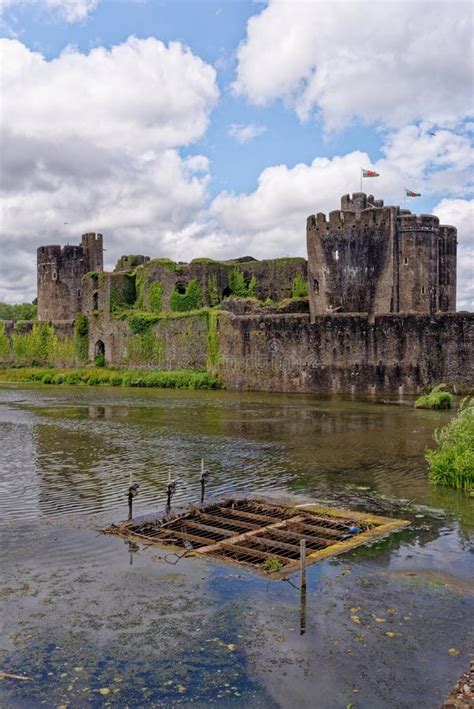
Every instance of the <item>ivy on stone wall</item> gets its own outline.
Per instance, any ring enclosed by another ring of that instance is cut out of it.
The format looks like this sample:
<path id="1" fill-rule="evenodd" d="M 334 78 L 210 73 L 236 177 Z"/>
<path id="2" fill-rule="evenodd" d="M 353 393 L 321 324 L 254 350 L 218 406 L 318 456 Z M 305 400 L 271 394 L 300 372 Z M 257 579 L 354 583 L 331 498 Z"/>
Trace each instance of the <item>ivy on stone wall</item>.
<path id="1" fill-rule="evenodd" d="M 75 319 L 74 326 L 74 347 L 76 356 L 80 362 L 85 362 L 88 360 L 89 344 L 89 325 L 87 317 L 82 314 L 78 314 Z"/>
<path id="2" fill-rule="evenodd" d="M 160 281 L 156 281 L 151 283 L 148 289 L 147 295 L 147 299 L 148 309 L 152 312 L 161 312 L 162 308 L 162 304 L 164 288 Z"/>
<path id="3" fill-rule="evenodd" d="M 151 329 L 142 334 L 138 334 L 131 336 L 128 340 L 127 345 L 126 360 L 128 364 L 138 365 L 147 364 L 158 366 L 164 363 L 165 346 L 164 341 L 157 336 L 152 329 Z"/>
<path id="4" fill-rule="evenodd" d="M 219 290 L 217 278 L 216 274 L 211 274 L 208 278 L 207 286 L 207 290 L 208 300 L 211 307 L 215 306 L 221 301 Z"/>
<path id="5" fill-rule="evenodd" d="M 170 299 L 170 307 L 172 311 L 185 312 L 198 309 L 203 306 L 203 300 L 202 291 L 197 280 L 198 279 L 192 279 L 187 286 L 184 294 L 178 292 L 175 287 L 171 294 Z"/>
<path id="6" fill-rule="evenodd" d="M 304 297 L 308 296 L 308 284 L 306 280 L 299 274 L 298 274 L 293 278 L 291 298 L 295 298 Z"/>
<path id="7" fill-rule="evenodd" d="M 207 365 L 213 368 L 217 367 L 221 360 L 219 352 L 218 320 L 218 312 L 209 310 L 207 316 L 208 320 L 207 325 L 208 325 L 207 346 Z"/>

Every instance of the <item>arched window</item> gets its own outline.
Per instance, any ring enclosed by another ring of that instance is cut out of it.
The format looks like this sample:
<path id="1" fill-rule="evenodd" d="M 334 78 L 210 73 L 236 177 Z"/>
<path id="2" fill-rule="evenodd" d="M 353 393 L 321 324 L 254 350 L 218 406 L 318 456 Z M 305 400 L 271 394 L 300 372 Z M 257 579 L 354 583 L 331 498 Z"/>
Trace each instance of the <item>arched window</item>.
<path id="1" fill-rule="evenodd" d="M 99 305 L 98 302 L 98 292 L 94 292 L 93 295 L 93 310 L 98 310 Z"/>

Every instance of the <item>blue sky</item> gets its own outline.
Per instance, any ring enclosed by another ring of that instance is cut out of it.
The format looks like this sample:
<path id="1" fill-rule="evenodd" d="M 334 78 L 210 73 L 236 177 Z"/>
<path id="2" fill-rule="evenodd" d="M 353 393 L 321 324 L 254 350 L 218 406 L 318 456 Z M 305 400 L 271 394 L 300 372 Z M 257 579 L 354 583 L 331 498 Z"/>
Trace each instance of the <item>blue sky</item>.
<path id="1" fill-rule="evenodd" d="M 183 258 L 207 255 L 218 258 L 250 253 L 258 257 L 305 253 L 305 219 L 309 213 L 337 208 L 340 194 L 359 190 L 360 167 L 374 167 L 382 177 L 365 181 L 364 188 L 391 203 L 403 203 L 404 187 L 422 192 L 422 197 L 406 204 L 419 213 L 434 212 L 459 227 L 461 307 L 472 302 L 472 171 L 470 138 L 472 119 L 470 68 L 472 21 L 467 3 L 383 2 L 363 4 L 356 2 L 186 0 L 3 0 L 2 30 L 7 78 L 2 83 L 4 127 L 9 147 L 4 164 L 4 233 L 2 245 L 9 253 L 0 272 L 0 298 L 13 301 L 34 296 L 34 251 L 40 243 L 78 240 L 82 230 L 103 230 L 108 245 L 110 264 L 119 254 L 129 251 Z"/>

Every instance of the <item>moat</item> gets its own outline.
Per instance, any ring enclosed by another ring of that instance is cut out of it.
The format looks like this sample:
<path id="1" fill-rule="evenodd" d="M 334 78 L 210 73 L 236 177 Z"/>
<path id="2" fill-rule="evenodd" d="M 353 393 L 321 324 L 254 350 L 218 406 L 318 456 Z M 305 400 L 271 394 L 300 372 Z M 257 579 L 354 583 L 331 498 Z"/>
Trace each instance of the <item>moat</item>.
<path id="1" fill-rule="evenodd" d="M 1 671 L 29 676 L 31 681 L 3 681 L 0 686 L 1 707 L 168 707 L 172 706 L 273 707 L 315 706 L 319 709 L 436 708 L 468 665 L 473 638 L 469 620 L 474 614 L 472 537 L 474 532 L 474 502 L 463 492 L 435 489 L 428 483 L 423 453 L 435 429 L 448 421 L 452 413 L 414 410 L 410 401 L 228 392 L 204 392 L 0 385 L 0 563 Z M 304 619 L 305 632 L 301 635 L 302 613 L 299 590 L 286 581 L 273 582 L 246 571 L 192 558 L 179 560 L 155 547 L 146 549 L 96 532 L 102 525 L 126 517 L 129 474 L 141 484 L 135 507 L 137 515 L 165 506 L 168 473 L 178 480 L 175 502 L 198 501 L 200 457 L 210 472 L 208 496 L 248 493 L 303 502 L 315 500 L 410 519 L 412 526 L 372 545 L 308 568 L 308 589 Z"/>

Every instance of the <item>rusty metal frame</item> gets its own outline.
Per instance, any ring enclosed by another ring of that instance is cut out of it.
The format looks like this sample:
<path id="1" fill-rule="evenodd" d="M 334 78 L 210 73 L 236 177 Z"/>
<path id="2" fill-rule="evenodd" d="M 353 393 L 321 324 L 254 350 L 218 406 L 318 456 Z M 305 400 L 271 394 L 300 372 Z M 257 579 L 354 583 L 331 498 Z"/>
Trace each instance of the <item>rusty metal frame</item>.
<path id="1" fill-rule="evenodd" d="M 299 567 L 300 539 L 306 540 L 306 563 L 311 564 L 343 553 L 410 525 L 409 521 L 312 504 L 303 504 L 293 506 L 254 499 L 218 501 L 197 507 L 189 506 L 182 514 L 162 519 L 133 520 L 108 527 L 102 531 L 163 546 L 181 549 L 185 546 L 194 545 L 191 553 L 225 563 L 244 565 L 260 573 L 268 574 L 263 565 L 266 560 L 272 559 L 282 564 L 281 568 L 272 572 L 270 576 L 275 579 L 285 577 L 297 571 Z M 356 523 L 362 530 L 352 535 L 347 534 L 349 527 Z"/>

